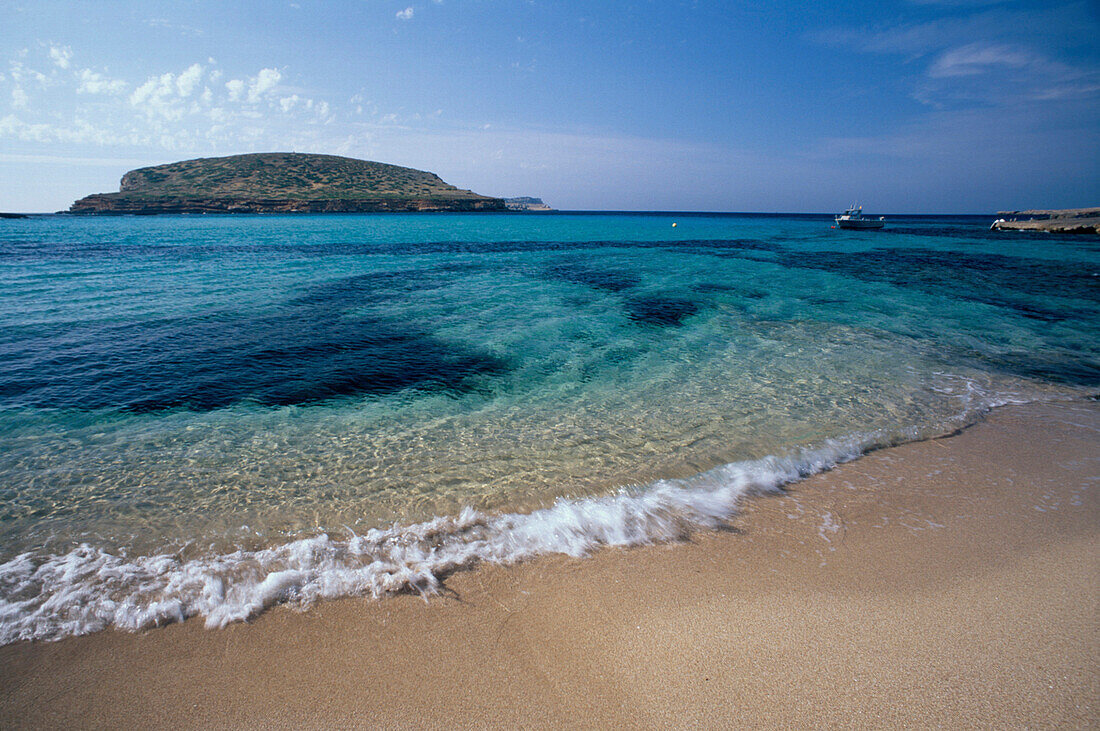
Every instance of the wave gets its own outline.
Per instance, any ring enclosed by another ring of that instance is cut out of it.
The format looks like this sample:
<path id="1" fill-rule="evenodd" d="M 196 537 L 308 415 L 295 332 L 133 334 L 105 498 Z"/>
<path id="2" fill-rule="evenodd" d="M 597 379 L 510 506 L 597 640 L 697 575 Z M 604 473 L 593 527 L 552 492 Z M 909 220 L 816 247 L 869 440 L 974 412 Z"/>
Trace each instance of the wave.
<path id="1" fill-rule="evenodd" d="M 281 602 L 303 609 L 320 600 L 356 596 L 382 597 L 401 592 L 437 593 L 448 574 L 482 563 L 510 564 L 552 553 L 581 557 L 605 546 L 627 547 L 686 539 L 693 531 L 719 528 L 732 520 L 745 497 L 779 491 L 783 486 L 878 449 L 929 436 L 927 429 L 913 428 L 855 434 L 777 456 L 726 464 L 685 479 L 667 479 L 605 496 L 558 500 L 551 506 L 528 513 L 486 514 L 468 507 L 456 515 L 357 534 L 349 529 L 346 538 L 322 534 L 259 550 L 247 550 L 186 560 L 175 554 L 127 557 L 85 543 L 63 555 L 40 556 L 24 552 L 0 566 L 0 645 L 22 640 L 52 640 L 112 628 L 134 631 L 201 616 L 209 629 L 248 619 Z M 954 428 L 970 423 L 992 407 L 1020 400 L 981 400 L 953 421 Z"/>

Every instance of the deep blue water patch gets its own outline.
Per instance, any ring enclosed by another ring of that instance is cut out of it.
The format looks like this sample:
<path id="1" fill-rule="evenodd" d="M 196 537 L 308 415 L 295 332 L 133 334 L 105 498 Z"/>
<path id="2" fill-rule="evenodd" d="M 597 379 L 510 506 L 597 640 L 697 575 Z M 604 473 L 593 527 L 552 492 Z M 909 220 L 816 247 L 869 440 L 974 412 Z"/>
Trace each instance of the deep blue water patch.
<path id="1" fill-rule="evenodd" d="M 567 261 L 555 263 L 546 267 L 545 276 L 549 279 L 584 285 L 597 289 L 612 292 L 620 292 L 637 287 L 640 282 L 639 275 L 631 271 L 598 268 L 578 262 Z"/>
<path id="2" fill-rule="evenodd" d="M 1057 260 L 1014 257 L 989 253 L 880 248 L 854 252 L 820 251 L 792 252 L 783 259 L 784 266 L 822 270 L 871 282 L 884 282 L 941 298 L 972 302 L 990 306 L 1033 324 L 1028 328 L 1048 343 L 1042 349 L 1002 352 L 995 347 L 978 353 L 956 349 L 957 356 L 998 372 L 1062 383 L 1090 386 L 1100 384 L 1100 353 L 1096 342 L 1065 348 L 1062 333 L 1052 333 L 1048 328 L 1065 323 L 1074 327 L 1095 328 L 1100 319 L 1100 279 L 1091 268 Z"/>
<path id="3" fill-rule="evenodd" d="M 339 278 L 310 287 L 305 293 L 291 300 L 288 306 L 311 308 L 316 316 L 323 317 L 334 310 L 345 311 L 373 303 L 390 301 L 396 298 L 405 297 L 446 286 L 446 280 L 429 271 L 419 270 L 394 270 L 367 273 Z"/>
<path id="4" fill-rule="evenodd" d="M 1100 279 L 1093 272 L 1076 265 L 1056 261 L 954 251 L 880 248 L 855 252 L 821 251 L 789 252 L 782 263 L 788 267 L 817 269 L 851 276 L 866 281 L 888 282 L 899 286 L 914 288 L 933 294 L 968 300 L 1016 310 L 1026 316 L 1055 320 L 1076 316 L 1091 317 L 1096 315 L 1095 305 L 1100 304 Z M 1086 311 L 1063 302 L 1055 309 L 1039 305 L 1037 300 L 1051 295 L 1081 300 L 1092 304 Z"/>
<path id="5" fill-rule="evenodd" d="M 428 286 L 429 278 L 407 273 L 347 277 L 315 287 L 273 312 L 248 314 L 239 312 L 119 323 L 84 322 L 10 328 L 0 335 L 0 406 L 116 410 L 144 412 L 178 408 L 206 411 L 248 401 L 268 406 L 305 405 L 351 395 L 381 395 L 409 389 L 456 394 L 483 386 L 488 378 L 502 374 L 509 366 L 496 356 L 444 343 L 414 327 L 348 311 L 364 303 Z"/>
<path id="6" fill-rule="evenodd" d="M 783 245 L 770 241 L 735 239 L 710 239 L 706 240 L 687 240 L 679 242 L 660 242 L 654 245 L 675 250 L 679 253 L 688 254 L 716 255 L 720 256 L 759 259 L 761 254 L 773 255 L 785 253 L 787 250 Z"/>
<path id="7" fill-rule="evenodd" d="M 675 297 L 649 296 L 629 297 L 624 304 L 628 317 L 639 324 L 662 327 L 672 327 L 681 325 L 685 319 L 697 313 L 701 308 L 699 303 L 692 300 Z"/>

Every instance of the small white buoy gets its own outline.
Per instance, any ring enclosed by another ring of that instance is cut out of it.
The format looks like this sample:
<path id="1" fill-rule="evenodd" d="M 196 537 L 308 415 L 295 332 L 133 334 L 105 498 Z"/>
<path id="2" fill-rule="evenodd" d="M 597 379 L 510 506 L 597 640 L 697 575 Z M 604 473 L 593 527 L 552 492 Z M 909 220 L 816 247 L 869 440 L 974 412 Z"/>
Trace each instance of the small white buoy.
<path id="1" fill-rule="evenodd" d="M 672 225 L 673 228 L 677 227 L 678 224 L 675 222 L 673 222 Z"/>

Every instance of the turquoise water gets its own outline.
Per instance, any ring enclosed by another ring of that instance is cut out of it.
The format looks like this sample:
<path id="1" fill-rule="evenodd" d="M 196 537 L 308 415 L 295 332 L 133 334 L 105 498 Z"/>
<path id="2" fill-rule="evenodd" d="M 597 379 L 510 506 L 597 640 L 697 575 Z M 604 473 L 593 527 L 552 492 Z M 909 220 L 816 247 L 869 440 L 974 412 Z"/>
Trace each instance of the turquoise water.
<path id="1" fill-rule="evenodd" d="M 649 541 L 726 520 L 745 490 L 767 488 L 878 446 L 953 430 L 1003 402 L 1089 397 L 1100 385 L 1100 246 L 1094 238 L 989 232 L 987 218 L 892 218 L 883 232 L 834 231 L 828 217 L 666 214 L 44 217 L 2 222 L 0 239 L 0 639 L 49 638 L 110 626 L 140 627 L 198 613 L 220 624 L 277 602 L 425 587 L 456 561 L 517 559 L 549 550 L 582 552 L 595 545 Z"/>

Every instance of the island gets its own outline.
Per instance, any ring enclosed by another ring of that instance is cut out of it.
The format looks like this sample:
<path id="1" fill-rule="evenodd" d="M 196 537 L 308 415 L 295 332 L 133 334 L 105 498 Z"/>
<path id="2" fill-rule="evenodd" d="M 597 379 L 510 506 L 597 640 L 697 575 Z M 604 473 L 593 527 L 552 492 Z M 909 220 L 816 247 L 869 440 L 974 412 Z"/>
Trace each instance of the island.
<path id="1" fill-rule="evenodd" d="M 507 209 L 511 211 L 524 211 L 545 212 L 554 210 L 540 198 L 534 197 L 515 197 L 504 199 Z"/>
<path id="2" fill-rule="evenodd" d="M 447 211 L 507 211 L 504 199 L 484 196 L 448 184 L 432 173 L 394 165 L 333 155 L 293 153 L 259 153 L 189 160 L 133 170 L 122 176 L 119 192 L 89 195 L 73 203 L 68 213 L 81 214 L 254 213 L 394 212 Z"/>
<path id="3" fill-rule="evenodd" d="M 1049 210 L 999 211 L 990 229 L 1001 230 L 1028 230 L 1058 233 L 1073 233 L 1096 234 L 1100 233 L 1100 207 L 1088 208 Z"/>

